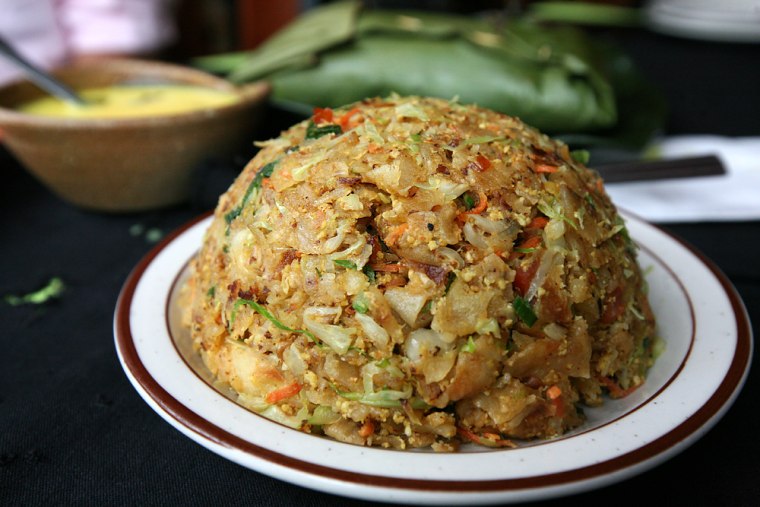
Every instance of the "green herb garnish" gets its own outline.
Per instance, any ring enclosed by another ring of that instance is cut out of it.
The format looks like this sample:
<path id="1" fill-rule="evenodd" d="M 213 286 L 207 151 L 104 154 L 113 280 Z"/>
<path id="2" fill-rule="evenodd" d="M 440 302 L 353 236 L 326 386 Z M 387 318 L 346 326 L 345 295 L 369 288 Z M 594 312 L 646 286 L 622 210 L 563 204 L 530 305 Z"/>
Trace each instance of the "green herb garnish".
<path id="1" fill-rule="evenodd" d="M 254 191 L 260 188 L 263 179 L 271 176 L 274 168 L 279 161 L 278 159 L 263 166 L 256 174 L 247 189 L 240 204 L 229 212 L 224 217 L 228 227 L 227 233 L 229 231 L 229 226 L 242 212 L 244 208 Z"/>
<path id="2" fill-rule="evenodd" d="M 517 296 L 513 302 L 513 306 L 516 312 L 518 317 L 529 327 L 533 326 L 537 320 L 537 317 L 530 303 L 521 297 Z"/>
<path id="3" fill-rule="evenodd" d="M 570 155 L 573 160 L 582 164 L 588 164 L 590 159 L 590 155 L 589 151 L 585 150 L 575 150 L 570 152 Z"/>
<path id="4" fill-rule="evenodd" d="M 157 228 L 151 228 L 146 231 L 145 240 L 150 243 L 157 243 L 164 235 L 161 229 Z"/>
<path id="5" fill-rule="evenodd" d="M 411 388 L 404 391 L 400 391 L 385 389 L 375 392 L 365 393 L 345 391 L 339 390 L 335 384 L 330 384 L 333 390 L 341 397 L 348 400 L 356 401 L 365 405 L 386 408 L 398 408 L 402 407 L 402 402 L 408 402 L 413 409 L 426 409 L 430 406 L 418 398 L 410 398 L 411 392 Z"/>
<path id="6" fill-rule="evenodd" d="M 462 199 L 466 210 L 468 211 L 475 207 L 476 202 L 473 196 L 468 192 L 463 194 Z"/>
<path id="7" fill-rule="evenodd" d="M 240 298 L 234 304 L 230 320 L 231 325 L 234 321 L 238 310 L 240 306 L 244 305 L 248 306 L 271 322 L 276 328 L 286 331 L 296 333 L 303 334 L 311 338 L 314 342 L 319 343 L 319 341 L 314 334 L 307 330 L 290 328 L 284 324 L 271 313 L 262 305 L 252 300 Z"/>
<path id="8" fill-rule="evenodd" d="M 469 336 L 467 342 L 463 346 L 461 350 L 462 350 L 462 352 L 470 353 L 474 353 L 476 350 L 476 345 L 474 341 L 472 336 Z"/>
<path id="9" fill-rule="evenodd" d="M 7 295 L 4 297 L 4 301 L 12 306 L 16 306 L 24 304 L 42 304 L 47 302 L 52 299 L 57 298 L 65 291 L 65 285 L 60 277 L 52 277 L 46 286 L 38 290 L 21 296 L 15 295 Z"/>
<path id="10" fill-rule="evenodd" d="M 546 216 L 552 219 L 558 219 L 563 221 L 572 227 L 573 229 L 578 230 L 577 224 L 572 220 L 563 214 L 561 208 L 560 204 L 555 201 L 548 203 L 544 201 L 540 201 L 537 205 L 538 210 Z"/>
<path id="11" fill-rule="evenodd" d="M 494 141 L 505 140 L 505 138 L 501 136 L 481 136 L 477 137 L 474 137 L 463 140 L 461 144 L 465 146 L 477 144 L 482 144 L 489 143 Z"/>
<path id="12" fill-rule="evenodd" d="M 369 303 L 367 299 L 362 293 L 353 298 L 352 307 L 356 312 L 363 314 L 367 313 L 369 310 Z"/>
<path id="13" fill-rule="evenodd" d="M 357 269 L 357 266 L 355 262 L 349 260 L 341 259 L 337 259 L 332 261 L 339 266 L 348 269 Z"/>
<path id="14" fill-rule="evenodd" d="M 332 124 L 328 124 L 320 126 L 316 125 L 313 121 L 310 121 L 308 125 L 306 130 L 305 139 L 316 139 L 329 134 L 334 134 L 339 135 L 343 133 L 342 129 L 340 125 Z"/>
<path id="15" fill-rule="evenodd" d="M 449 291 L 451 286 L 456 278 L 456 275 L 453 271 L 448 273 L 444 291 L 444 295 L 447 295 Z"/>
<path id="16" fill-rule="evenodd" d="M 367 264 L 362 268 L 362 272 L 366 275 L 370 283 L 374 283 L 376 280 L 376 275 L 375 271 L 371 266 Z"/>
<path id="17" fill-rule="evenodd" d="M 617 229 L 614 234 L 621 234 L 625 241 L 627 249 L 631 252 L 635 252 L 636 245 L 631 238 L 625 223 L 624 219 L 618 215 L 615 218 L 615 226 L 613 230 Z"/>

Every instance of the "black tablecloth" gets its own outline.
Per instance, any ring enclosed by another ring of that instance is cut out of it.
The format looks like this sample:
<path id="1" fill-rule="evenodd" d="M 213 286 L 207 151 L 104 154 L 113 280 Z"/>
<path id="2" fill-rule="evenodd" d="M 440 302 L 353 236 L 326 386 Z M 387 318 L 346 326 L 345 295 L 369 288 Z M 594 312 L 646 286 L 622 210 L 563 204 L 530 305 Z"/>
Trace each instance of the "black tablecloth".
<path id="1" fill-rule="evenodd" d="M 244 162 L 245 157 L 205 165 L 199 177 L 198 191 L 191 203 L 167 210 L 125 215 L 108 215 L 82 211 L 65 204 L 25 173 L 6 152 L 0 153 L 0 295 L 23 293 L 45 285 L 52 276 L 60 276 L 68 288 L 61 298 L 44 305 L 0 306 L 0 505 L 98 504 L 103 505 L 198 504 L 283 505 L 357 505 L 365 503 L 311 491 L 253 472 L 209 452 L 164 422 L 136 393 L 119 365 L 113 342 L 112 319 L 118 293 L 130 271 L 153 246 L 156 234 L 166 234 L 211 208 Z M 620 39 L 646 72 L 665 92 L 672 108 L 667 133 L 711 133 L 729 135 L 759 135 L 760 47 L 687 41 L 639 32 L 626 32 Z M 640 504 L 751 505 L 760 500 L 760 442 L 752 416 L 760 382 L 756 373 L 751 373 L 742 394 L 718 425 L 681 454 L 651 470 L 621 483 L 546 504 L 593 505 L 628 501 Z M 744 299 L 753 323 L 760 323 L 760 221 L 728 223 L 670 224 L 663 227 L 697 247 L 726 273 Z M 259 137 L 270 136 L 292 120 L 273 110 L 268 114 Z"/>

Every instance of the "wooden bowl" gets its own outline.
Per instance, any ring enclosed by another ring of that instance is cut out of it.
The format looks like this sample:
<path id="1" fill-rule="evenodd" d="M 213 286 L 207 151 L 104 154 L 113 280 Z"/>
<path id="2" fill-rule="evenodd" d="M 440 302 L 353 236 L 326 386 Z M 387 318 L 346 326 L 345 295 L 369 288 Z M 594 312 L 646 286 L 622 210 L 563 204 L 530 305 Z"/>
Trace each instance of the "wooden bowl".
<path id="1" fill-rule="evenodd" d="M 49 117 L 25 114 L 15 110 L 19 105 L 43 96 L 44 92 L 29 82 L 23 81 L 0 88 L 0 138 L 19 161 L 40 181 L 64 200 L 79 207 L 108 212 L 125 212 L 161 208 L 182 202 L 189 197 L 195 170 L 203 160 L 227 154 L 254 139 L 254 129 L 269 89 L 268 84 L 260 82 L 238 87 L 220 78 L 192 68 L 159 62 L 128 59 L 110 59 L 61 69 L 54 74 L 74 89 L 122 84 L 181 84 L 201 86 L 232 92 L 239 95 L 239 100 L 229 105 L 169 115 L 108 119 L 78 119 Z"/>

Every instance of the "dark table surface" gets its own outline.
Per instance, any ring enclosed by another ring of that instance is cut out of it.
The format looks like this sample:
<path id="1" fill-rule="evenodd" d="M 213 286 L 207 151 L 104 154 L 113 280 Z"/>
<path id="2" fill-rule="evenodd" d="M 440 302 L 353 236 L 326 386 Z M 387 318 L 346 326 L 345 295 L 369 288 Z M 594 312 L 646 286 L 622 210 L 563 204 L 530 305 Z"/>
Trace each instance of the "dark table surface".
<path id="1" fill-rule="evenodd" d="M 151 505 L 160 504 L 303 505 L 362 505 L 367 503 L 308 490 L 256 473 L 217 456 L 179 433 L 152 411 L 132 387 L 119 364 L 113 343 L 112 320 L 119 291 L 131 270 L 154 245 L 149 230 L 166 234 L 211 208 L 250 154 L 204 167 L 191 203 L 166 210 L 124 215 L 108 215 L 82 211 L 65 204 L 25 173 L 7 153 L 0 151 L 0 295 L 24 293 L 44 285 L 52 276 L 60 276 L 68 287 L 62 298 L 44 305 L 11 306 L 0 302 L 0 505 Z M 760 135 L 760 46 L 698 42 L 633 31 L 618 36 L 646 74 L 663 90 L 671 108 L 666 134 L 705 133 L 724 135 Z M 672 503 L 679 505 L 756 505 L 760 498 L 760 445 L 753 417 L 760 381 L 752 371 L 740 396 L 722 420 L 700 440 L 670 460 L 638 476 L 607 487 L 545 504 L 585 505 L 614 504 L 624 499 L 640 505 Z M 756 327 L 760 319 L 760 221 L 661 225 L 696 247 L 720 267 L 737 288 Z M 271 109 L 260 137 L 274 134 L 290 120 Z"/>

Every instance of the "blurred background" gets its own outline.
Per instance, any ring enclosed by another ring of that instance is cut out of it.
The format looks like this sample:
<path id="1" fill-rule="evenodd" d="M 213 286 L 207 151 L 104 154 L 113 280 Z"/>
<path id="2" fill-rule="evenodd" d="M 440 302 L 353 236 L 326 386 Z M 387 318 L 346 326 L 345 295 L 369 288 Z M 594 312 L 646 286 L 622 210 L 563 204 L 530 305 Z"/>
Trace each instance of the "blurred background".
<path id="1" fill-rule="evenodd" d="M 4 147 L 0 145 L 0 239 L 0 295 L 53 294 L 38 304 L 0 304 L 0 457 L 0 505 L 113 505 L 216 504 L 223 498 L 228 505 L 371 505 L 311 491 L 247 470 L 202 448 L 166 423 L 138 396 L 121 369 L 113 344 L 113 313 L 122 286 L 133 269 L 164 238 L 212 208 L 256 150 L 250 142 L 231 158 L 205 160 L 200 166 L 191 197 L 170 208 L 119 214 L 98 213 L 68 205 L 34 178 Z M 569 2 L 448 0 L 394 1 L 363 1 L 367 12 L 379 9 L 410 9 L 500 21 L 530 18 L 539 22 L 534 41 L 571 29 L 573 44 L 557 43 L 558 54 L 615 54 L 601 66 L 613 76 L 636 75 L 635 80 L 614 80 L 621 91 L 646 90 L 647 101 L 617 99 L 619 117 L 646 134 L 633 148 L 609 150 L 600 140 L 613 138 L 607 129 L 604 136 L 568 137 L 579 144 L 592 144 L 592 166 L 604 157 L 647 158 L 718 154 L 728 173 L 722 176 L 608 184 L 614 202 L 691 244 L 724 271 L 742 297 L 757 334 L 760 317 L 760 117 L 760 8 L 757 0 L 676 0 Z M 0 0 L 0 35 L 20 44 L 18 50 L 48 68 L 72 59 L 127 55 L 213 68 L 223 78 L 253 58 L 261 72 L 261 55 L 271 55 L 281 30 L 306 14 L 335 3 L 301 0 Z M 560 500 L 563 506 L 676 499 L 688 505 L 756 505 L 760 491 L 755 399 L 760 395 L 757 374 L 751 374 L 742 393 L 718 425 L 696 444 L 649 472 L 593 492 Z M 309 113 L 278 98 L 277 86 L 249 140 L 271 138 Z M 302 47 L 326 45 L 318 54 L 345 55 L 350 44 L 327 45 L 334 32 L 298 39 Z M 43 24 L 54 28 L 40 30 L 53 53 L 27 45 Z M 74 22 L 87 28 L 73 47 L 64 43 Z M 54 17 L 54 7 L 70 6 L 79 11 L 64 23 Z M 565 56 L 558 63 L 571 75 L 587 67 Z M 13 22 L 16 13 L 25 13 L 34 30 Z M 265 75 L 285 81 L 286 74 L 270 67 Z M 541 44 L 527 46 L 551 60 Z M 291 76 L 320 67 L 293 68 Z M 455 69 L 466 62 L 450 60 Z M 557 500 L 534 505 L 560 505 Z"/>

